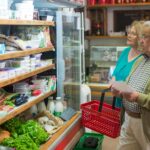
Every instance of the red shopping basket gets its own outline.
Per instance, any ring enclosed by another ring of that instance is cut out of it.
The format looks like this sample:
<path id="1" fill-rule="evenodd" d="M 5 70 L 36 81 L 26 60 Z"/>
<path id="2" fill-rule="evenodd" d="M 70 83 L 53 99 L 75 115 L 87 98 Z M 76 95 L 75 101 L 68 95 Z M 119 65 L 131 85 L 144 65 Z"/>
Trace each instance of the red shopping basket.
<path id="1" fill-rule="evenodd" d="M 86 103 L 81 104 L 82 116 L 82 124 L 83 126 L 91 129 L 95 131 L 108 136 L 114 138 L 118 137 L 120 132 L 120 110 L 119 108 L 115 108 L 115 102 L 116 98 L 114 97 L 113 96 L 113 101 L 112 105 L 105 103 L 103 103 L 105 95 L 105 91 L 106 92 L 111 89 L 107 89 L 102 91 L 101 99 L 100 101 L 96 100 L 91 101 Z"/>

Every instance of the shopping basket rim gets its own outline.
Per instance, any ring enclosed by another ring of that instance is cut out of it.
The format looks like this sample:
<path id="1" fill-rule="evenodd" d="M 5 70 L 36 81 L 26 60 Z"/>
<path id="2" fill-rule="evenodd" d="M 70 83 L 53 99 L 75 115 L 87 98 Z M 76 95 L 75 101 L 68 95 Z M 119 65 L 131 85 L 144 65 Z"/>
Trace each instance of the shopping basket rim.
<path id="1" fill-rule="evenodd" d="M 94 105 L 99 105 L 100 103 L 100 101 L 98 100 L 91 100 L 91 101 L 80 104 L 80 108 L 83 109 L 90 109 L 88 108 L 86 107 L 92 105 L 96 104 Z M 103 103 L 104 108 L 105 106 L 111 109 L 112 108 L 111 104 L 105 103 Z M 121 111 L 121 108 L 115 107 L 114 111 Z"/>

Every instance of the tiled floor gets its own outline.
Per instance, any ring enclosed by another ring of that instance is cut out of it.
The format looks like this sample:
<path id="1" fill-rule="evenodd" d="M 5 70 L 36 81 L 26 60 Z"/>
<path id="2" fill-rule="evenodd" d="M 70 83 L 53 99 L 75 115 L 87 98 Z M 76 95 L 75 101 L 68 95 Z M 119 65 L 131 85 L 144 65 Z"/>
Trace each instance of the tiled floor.
<path id="1" fill-rule="evenodd" d="M 110 138 L 106 136 L 105 135 L 104 140 L 102 144 L 102 150 L 116 150 L 118 142 L 118 138 L 112 139 L 114 138 Z"/>

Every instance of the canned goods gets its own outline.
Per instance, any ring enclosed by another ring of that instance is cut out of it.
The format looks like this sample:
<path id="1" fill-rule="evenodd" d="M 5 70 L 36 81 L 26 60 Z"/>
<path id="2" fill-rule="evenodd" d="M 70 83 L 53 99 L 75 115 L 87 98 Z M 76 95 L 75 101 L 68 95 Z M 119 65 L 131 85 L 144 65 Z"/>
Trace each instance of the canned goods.
<path id="1" fill-rule="evenodd" d="M 96 4 L 96 0 L 88 0 L 88 4 L 89 6 L 94 5 Z"/>

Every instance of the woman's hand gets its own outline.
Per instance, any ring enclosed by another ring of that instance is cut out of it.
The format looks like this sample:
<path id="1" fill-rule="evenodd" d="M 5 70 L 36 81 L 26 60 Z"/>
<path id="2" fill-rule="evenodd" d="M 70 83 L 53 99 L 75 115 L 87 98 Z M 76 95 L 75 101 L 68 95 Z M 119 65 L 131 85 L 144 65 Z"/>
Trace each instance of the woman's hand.
<path id="1" fill-rule="evenodd" d="M 138 95 L 138 92 L 137 92 L 131 87 L 124 82 L 113 82 L 111 86 L 111 90 L 114 96 L 121 97 L 122 97 L 129 101 L 136 101 L 138 97 L 139 93 Z"/>
<path id="2" fill-rule="evenodd" d="M 117 97 L 122 97 L 121 92 L 120 85 L 124 82 L 120 82 L 114 81 L 112 83 L 111 81 L 111 86 L 110 86 L 112 94 Z"/>
<path id="3" fill-rule="evenodd" d="M 139 94 L 138 92 L 134 91 L 131 92 L 129 93 L 130 92 L 126 93 L 124 93 L 126 92 L 122 93 L 123 98 L 124 98 L 129 101 L 132 102 L 136 102 L 138 98 Z"/>

